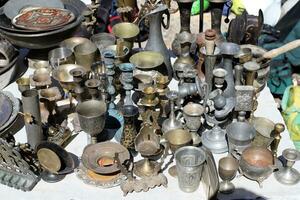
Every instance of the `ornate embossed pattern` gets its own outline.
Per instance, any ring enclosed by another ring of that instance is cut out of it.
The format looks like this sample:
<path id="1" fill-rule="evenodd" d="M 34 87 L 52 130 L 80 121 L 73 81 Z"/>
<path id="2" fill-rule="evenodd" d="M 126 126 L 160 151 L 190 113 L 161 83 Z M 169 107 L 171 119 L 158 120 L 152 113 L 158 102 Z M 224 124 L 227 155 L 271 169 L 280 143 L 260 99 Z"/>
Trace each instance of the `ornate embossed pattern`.
<path id="1" fill-rule="evenodd" d="M 53 8 L 34 8 L 32 9 L 26 10 L 26 11 L 16 16 L 12 21 L 12 22 L 16 27 L 24 29 L 33 30 L 51 30 L 59 28 L 69 23 L 75 19 L 75 16 L 71 11 L 63 9 Z"/>
<path id="2" fill-rule="evenodd" d="M 235 86 L 236 92 L 236 102 L 235 111 L 252 111 L 253 109 L 253 105 L 254 91 L 254 87 L 252 86 Z"/>
<path id="3" fill-rule="evenodd" d="M 134 121 L 132 117 L 124 117 L 125 120 L 123 134 L 121 140 L 121 144 L 124 146 L 129 149 L 134 149 L 134 140 L 137 134 L 137 133 L 136 129 L 134 125 Z"/>

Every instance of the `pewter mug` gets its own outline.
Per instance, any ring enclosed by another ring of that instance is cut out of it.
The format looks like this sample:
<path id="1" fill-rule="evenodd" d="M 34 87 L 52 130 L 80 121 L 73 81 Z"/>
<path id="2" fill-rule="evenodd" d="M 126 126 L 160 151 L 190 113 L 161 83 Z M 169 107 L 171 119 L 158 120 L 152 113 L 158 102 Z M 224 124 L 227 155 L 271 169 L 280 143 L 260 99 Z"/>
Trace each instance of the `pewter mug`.
<path id="1" fill-rule="evenodd" d="M 201 180 L 204 163 L 206 159 L 206 155 L 205 151 L 200 148 L 191 146 L 187 146 L 179 149 L 175 152 L 176 167 L 178 176 L 178 181 L 180 189 L 185 192 L 193 192 L 197 190 L 200 184 L 200 180 Z"/>

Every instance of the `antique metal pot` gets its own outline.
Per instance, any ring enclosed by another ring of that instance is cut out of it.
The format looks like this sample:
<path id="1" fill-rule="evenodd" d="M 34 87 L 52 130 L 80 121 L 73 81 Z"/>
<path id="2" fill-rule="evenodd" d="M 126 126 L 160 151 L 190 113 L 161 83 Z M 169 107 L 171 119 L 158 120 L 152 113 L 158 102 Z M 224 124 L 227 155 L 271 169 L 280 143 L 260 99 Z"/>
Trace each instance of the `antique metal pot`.
<path id="1" fill-rule="evenodd" d="M 221 153 L 227 152 L 228 150 L 228 145 L 226 139 L 226 134 L 225 130 L 221 129 L 219 126 L 215 126 L 212 130 L 210 130 L 203 132 L 201 138 L 203 146 L 210 150 L 211 152 L 216 154 Z"/>
<path id="2" fill-rule="evenodd" d="M 243 150 L 249 146 L 250 146 L 252 140 L 253 140 L 256 133 L 255 129 L 249 124 L 246 122 L 233 122 L 226 127 L 227 136 L 229 145 L 229 152 L 233 154 L 235 157 L 239 158 L 239 155 L 242 154 Z"/>
<path id="3" fill-rule="evenodd" d="M 240 165 L 240 170 L 243 175 L 252 180 L 254 180 L 258 182 L 260 187 L 262 187 L 262 182 L 270 176 L 275 168 L 273 164 L 273 156 L 271 151 L 263 147 L 257 147 L 251 146 L 253 147 L 249 147 L 244 150 L 241 156 Z"/>
<path id="4" fill-rule="evenodd" d="M 170 114 L 168 119 L 165 119 L 162 125 L 162 130 L 163 134 L 164 134 L 171 130 L 178 129 L 182 128 L 183 127 L 180 121 L 176 119 L 175 112 L 175 101 L 178 97 L 178 93 L 175 91 L 169 91 L 166 95 L 170 102 Z"/>
<path id="5" fill-rule="evenodd" d="M 71 73 L 70 72 L 74 69 L 80 69 L 85 72 L 86 72 L 85 68 L 79 65 L 71 64 L 64 64 L 66 65 L 61 65 L 56 69 L 52 72 L 52 75 L 55 80 L 59 81 L 60 85 L 65 89 L 69 91 L 73 90 L 76 86 L 76 82 L 75 82 Z"/>
<path id="6" fill-rule="evenodd" d="M 190 50 L 191 44 L 195 42 L 195 35 L 192 34 L 186 31 L 183 32 L 177 35 L 177 40 L 180 45 L 181 49 L 180 55 L 176 60 L 173 66 L 175 73 L 175 78 L 179 79 L 181 77 L 177 77 L 178 75 L 178 73 L 182 72 L 186 69 L 188 68 L 193 69 L 195 62 L 193 58 L 192 58 L 190 54 Z"/>
<path id="7" fill-rule="evenodd" d="M 64 47 L 59 47 L 61 48 L 56 48 L 52 50 L 48 53 L 48 59 L 52 68 L 52 69 L 56 69 L 59 65 L 66 64 L 75 64 L 75 58 L 73 53 L 71 49 Z"/>
<path id="8" fill-rule="evenodd" d="M 160 141 L 158 135 L 154 132 L 156 131 L 153 126 L 152 126 L 147 123 L 141 127 L 141 128 L 137 136 L 136 137 L 134 142 L 136 151 L 138 151 L 143 156 L 150 156 L 154 155 L 158 152 L 160 148 L 160 144 L 159 143 Z"/>
<path id="9" fill-rule="evenodd" d="M 103 131 L 105 124 L 106 117 L 107 107 L 104 101 L 92 100 L 88 100 L 77 105 L 76 109 L 76 113 L 78 114 L 79 121 L 81 129 L 87 133 L 91 136 L 91 143 L 97 143 L 97 135 Z"/>

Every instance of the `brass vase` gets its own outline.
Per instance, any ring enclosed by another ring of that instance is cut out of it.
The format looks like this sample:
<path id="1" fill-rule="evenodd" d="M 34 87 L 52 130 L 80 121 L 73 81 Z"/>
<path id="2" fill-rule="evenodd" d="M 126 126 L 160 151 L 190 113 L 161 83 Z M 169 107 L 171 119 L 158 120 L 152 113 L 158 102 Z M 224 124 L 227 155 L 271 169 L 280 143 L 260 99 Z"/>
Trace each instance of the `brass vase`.
<path id="1" fill-rule="evenodd" d="M 123 105 L 122 111 L 124 118 L 124 127 L 122 136 L 121 140 L 121 144 L 128 149 L 134 150 L 135 148 L 135 146 L 134 141 L 137 135 L 137 131 L 135 125 L 135 119 L 138 113 L 138 108 L 132 105 L 125 105 L 124 107 Z"/>
<path id="2" fill-rule="evenodd" d="M 209 0 L 212 9 L 211 10 L 211 28 L 215 30 L 217 34 L 217 39 L 216 43 L 218 44 L 224 41 L 225 41 L 225 39 L 221 32 L 221 23 L 223 8 L 226 2 L 226 0 Z"/>
<path id="3" fill-rule="evenodd" d="M 193 3 L 196 0 L 175 0 L 177 1 L 180 13 L 180 18 L 181 26 L 180 33 L 182 33 L 184 31 L 191 32 L 190 29 L 190 24 L 191 10 Z"/>
<path id="4" fill-rule="evenodd" d="M 196 0 L 176 0 L 178 4 L 178 6 L 180 13 L 180 20 L 181 28 L 179 33 L 186 32 L 191 33 L 190 26 L 191 10 L 193 3 Z M 180 55 L 181 51 L 180 44 L 178 40 L 177 36 L 176 36 L 172 44 L 172 49 L 176 56 Z"/>

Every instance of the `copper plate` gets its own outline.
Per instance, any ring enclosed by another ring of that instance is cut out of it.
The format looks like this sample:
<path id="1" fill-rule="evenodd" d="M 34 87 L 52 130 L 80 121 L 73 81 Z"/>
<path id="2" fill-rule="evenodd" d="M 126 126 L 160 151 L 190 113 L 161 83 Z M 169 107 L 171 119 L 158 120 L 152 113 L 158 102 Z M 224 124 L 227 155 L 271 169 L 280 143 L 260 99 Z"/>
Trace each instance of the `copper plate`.
<path id="1" fill-rule="evenodd" d="M 65 9 L 36 7 L 31 9 L 26 9 L 26 11 L 25 11 L 13 18 L 12 23 L 15 26 L 22 29 L 33 30 L 52 30 L 57 29 L 71 22 L 75 19 L 75 15 L 70 11 Z"/>
<path id="2" fill-rule="evenodd" d="M 127 149 L 123 146 L 117 143 L 113 142 L 100 142 L 102 143 L 92 144 L 87 146 L 84 150 L 81 158 L 82 162 L 83 165 L 90 170 L 96 173 L 105 174 L 116 173 L 114 172 L 120 171 L 114 158 L 115 158 L 115 153 L 118 153 L 119 155 L 120 162 L 123 163 L 130 158 L 130 155 Z"/>

